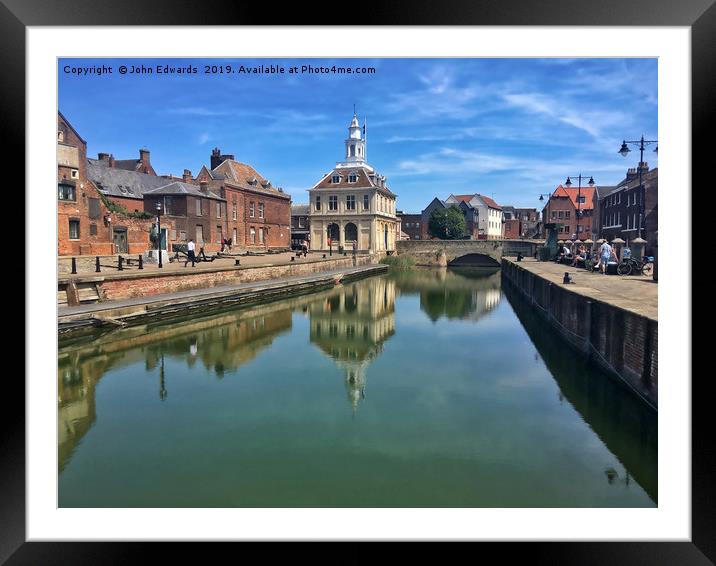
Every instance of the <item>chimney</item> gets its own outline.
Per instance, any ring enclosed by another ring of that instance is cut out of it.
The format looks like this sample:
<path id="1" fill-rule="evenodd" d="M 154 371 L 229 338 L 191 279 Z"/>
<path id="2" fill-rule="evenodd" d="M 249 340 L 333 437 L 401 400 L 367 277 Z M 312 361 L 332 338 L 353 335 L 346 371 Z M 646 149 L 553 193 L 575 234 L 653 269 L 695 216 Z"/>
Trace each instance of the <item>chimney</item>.
<path id="1" fill-rule="evenodd" d="M 140 156 L 140 160 L 146 165 L 150 165 L 150 152 L 148 149 L 144 148 L 140 148 L 139 151 Z"/>
<path id="2" fill-rule="evenodd" d="M 221 162 L 221 152 L 219 148 L 217 147 L 212 150 L 212 152 L 210 162 L 211 168 L 212 170 L 219 166 Z"/>
<path id="3" fill-rule="evenodd" d="M 108 153 L 98 153 L 98 160 L 101 161 L 108 161 L 110 156 L 110 154 Z"/>
<path id="4" fill-rule="evenodd" d="M 186 169 L 184 169 L 182 179 L 184 183 L 191 183 L 193 180 L 192 175 L 190 170 Z"/>
<path id="5" fill-rule="evenodd" d="M 626 179 L 628 181 L 630 181 L 634 179 L 638 176 L 636 168 L 630 168 L 627 170 Z"/>
<path id="6" fill-rule="evenodd" d="M 642 173 L 646 173 L 649 169 L 648 163 L 646 162 L 640 162 L 639 165 L 639 169 L 641 169 Z"/>
<path id="7" fill-rule="evenodd" d="M 200 181 L 200 191 L 204 193 L 208 193 L 208 182 L 206 181 Z"/>

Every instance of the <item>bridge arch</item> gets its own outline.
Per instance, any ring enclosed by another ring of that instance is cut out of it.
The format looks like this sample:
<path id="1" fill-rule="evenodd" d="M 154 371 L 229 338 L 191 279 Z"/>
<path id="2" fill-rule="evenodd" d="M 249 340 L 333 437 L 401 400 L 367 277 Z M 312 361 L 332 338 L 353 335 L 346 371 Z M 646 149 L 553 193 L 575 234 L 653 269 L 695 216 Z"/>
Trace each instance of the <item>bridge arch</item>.
<path id="1" fill-rule="evenodd" d="M 455 267 L 500 267 L 500 262 L 490 255 L 483 253 L 471 252 L 473 253 L 467 253 L 454 258 L 448 262 L 448 266 Z"/>

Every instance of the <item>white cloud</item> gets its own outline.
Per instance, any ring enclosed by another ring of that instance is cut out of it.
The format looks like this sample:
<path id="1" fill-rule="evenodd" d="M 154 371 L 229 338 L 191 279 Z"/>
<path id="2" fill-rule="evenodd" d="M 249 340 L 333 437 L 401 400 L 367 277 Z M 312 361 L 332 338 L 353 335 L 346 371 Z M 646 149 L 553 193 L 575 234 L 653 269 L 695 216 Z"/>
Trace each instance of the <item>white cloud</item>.
<path id="1" fill-rule="evenodd" d="M 198 139 L 198 144 L 201 145 L 205 144 L 211 139 L 209 133 L 205 132 L 201 133 Z"/>

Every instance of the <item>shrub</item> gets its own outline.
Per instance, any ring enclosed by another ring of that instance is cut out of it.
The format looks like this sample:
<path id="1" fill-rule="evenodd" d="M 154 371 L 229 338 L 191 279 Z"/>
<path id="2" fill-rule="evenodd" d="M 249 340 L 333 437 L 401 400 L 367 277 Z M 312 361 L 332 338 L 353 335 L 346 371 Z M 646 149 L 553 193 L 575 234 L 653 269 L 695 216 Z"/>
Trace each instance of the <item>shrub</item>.
<path id="1" fill-rule="evenodd" d="M 415 266 L 415 259 L 409 256 L 385 256 L 379 260 L 379 263 L 399 268 L 407 268 Z"/>

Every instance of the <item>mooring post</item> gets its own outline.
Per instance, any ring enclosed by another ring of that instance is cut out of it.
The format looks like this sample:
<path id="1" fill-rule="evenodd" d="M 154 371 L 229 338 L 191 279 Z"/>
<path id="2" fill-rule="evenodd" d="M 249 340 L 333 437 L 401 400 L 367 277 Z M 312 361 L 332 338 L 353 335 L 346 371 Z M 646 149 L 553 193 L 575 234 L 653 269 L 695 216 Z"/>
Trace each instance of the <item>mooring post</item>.
<path id="1" fill-rule="evenodd" d="M 96 256 L 95 268 L 95 272 L 101 272 L 100 265 L 100 257 L 98 256 Z"/>
<path id="2" fill-rule="evenodd" d="M 77 274 L 76 262 L 76 258 L 72 256 L 71 261 L 71 274 Z"/>
<path id="3" fill-rule="evenodd" d="M 138 259 L 138 269 L 142 270 L 143 268 L 143 258 L 141 254 L 139 254 Z"/>
<path id="4" fill-rule="evenodd" d="M 118 270 L 121 271 L 123 270 L 123 259 L 121 255 L 118 258 Z"/>

